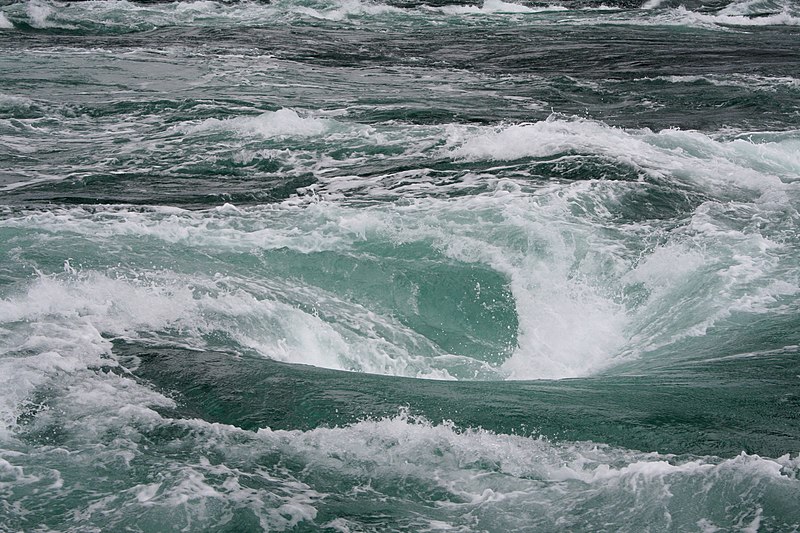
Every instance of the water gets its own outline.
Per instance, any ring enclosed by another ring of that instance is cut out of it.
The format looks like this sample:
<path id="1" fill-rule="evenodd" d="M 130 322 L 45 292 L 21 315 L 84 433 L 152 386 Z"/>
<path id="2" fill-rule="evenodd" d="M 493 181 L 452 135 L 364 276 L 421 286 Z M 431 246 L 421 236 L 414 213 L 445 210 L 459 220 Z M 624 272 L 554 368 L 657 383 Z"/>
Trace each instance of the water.
<path id="1" fill-rule="evenodd" d="M 744 531 L 800 531 L 800 6 L 791 0 L 564 0 L 560 2 L 288 0 L 265 3 L 91 1 L 71 3 L 34 0 L 0 5 L 0 531 Z"/>

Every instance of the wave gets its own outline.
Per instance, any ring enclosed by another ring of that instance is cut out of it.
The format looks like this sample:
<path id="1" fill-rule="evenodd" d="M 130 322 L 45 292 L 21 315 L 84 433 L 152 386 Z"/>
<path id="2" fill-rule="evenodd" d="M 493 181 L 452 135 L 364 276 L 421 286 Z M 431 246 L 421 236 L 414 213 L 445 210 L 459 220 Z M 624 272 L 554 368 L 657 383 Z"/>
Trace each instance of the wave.
<path id="1" fill-rule="evenodd" d="M 465 366 L 481 367 L 478 361 L 446 355 L 426 338 L 388 316 L 377 315 L 370 310 L 316 287 L 307 287 L 300 283 L 252 280 L 239 276 L 188 276 L 175 273 L 150 272 L 141 279 L 132 279 L 90 271 L 63 279 L 44 277 L 32 284 L 23 294 L 0 301 L 0 319 L 10 327 L 3 335 L 9 346 L 2 352 L 7 356 L 23 354 L 39 349 L 44 359 L 54 357 L 65 364 L 100 364 L 100 358 L 110 356 L 111 345 L 107 338 L 124 339 L 202 349 L 221 343 L 228 348 L 277 360 L 334 369 L 404 376 L 452 379 L 446 364 L 458 368 L 458 359 Z M 17 368 L 5 372 L 6 377 L 20 375 Z M 12 360 L 3 362 L 15 366 L 20 362 Z"/>
<path id="2" fill-rule="evenodd" d="M 755 16 L 747 14 L 734 14 L 725 11 L 714 14 L 697 13 L 682 7 L 677 8 L 670 14 L 659 20 L 670 24 L 675 23 L 692 26 L 731 26 L 735 27 L 760 26 L 795 26 L 800 25 L 800 15 L 787 6 L 777 12 L 764 15 Z"/>
<path id="3" fill-rule="evenodd" d="M 91 1 L 62 4 L 41 0 L 29 0 L 23 4 L 14 4 L 2 7 L 0 29 L 27 27 L 36 29 L 120 33 L 145 31 L 165 27 L 200 26 L 218 27 L 271 25 L 289 23 L 302 25 L 315 20 L 360 25 L 363 19 L 384 20 L 393 24 L 431 25 L 450 24 L 498 24 L 577 25 L 596 24 L 673 25 L 709 28 L 721 28 L 743 26 L 800 25 L 800 15 L 790 2 L 773 3 L 763 7 L 754 2 L 740 2 L 715 11 L 694 11 L 681 6 L 664 6 L 664 2 L 646 2 L 641 9 L 610 9 L 603 6 L 574 8 L 560 5 L 534 6 L 497 0 L 485 0 L 480 6 L 455 4 L 434 7 L 426 5 L 405 7 L 363 0 L 283 0 L 267 4 L 250 2 L 232 4 L 212 1 L 176 2 L 152 4 L 139 4 L 125 0 Z M 538 15 L 535 19 L 522 15 Z"/>
<path id="4" fill-rule="evenodd" d="M 530 124 L 519 124 L 480 129 L 451 126 L 447 143 L 450 156 L 471 161 L 480 160 L 508 161 L 524 158 L 540 158 L 569 153 L 601 155 L 635 167 L 655 178 L 689 179 L 693 183 L 721 196 L 731 191 L 731 186 L 747 189 L 764 194 L 778 194 L 786 187 L 786 183 L 796 181 L 798 167 L 797 148 L 799 140 L 792 136 L 772 142 L 754 143 L 742 138 L 731 141 L 718 141 L 702 133 L 672 129 L 655 132 L 648 130 L 627 130 L 610 127 L 599 122 L 579 119 L 567 120 L 552 116 L 548 120 Z"/>
<path id="5" fill-rule="evenodd" d="M 13 22 L 37 29 L 57 29 L 94 31 L 105 33 L 146 31 L 162 27 L 187 26 L 206 26 L 255 25 L 281 23 L 288 20 L 319 19 L 336 21 L 404 12 L 401 8 L 358 0 L 283 1 L 267 4 L 255 2 L 246 2 L 235 4 L 202 0 L 191 2 L 174 2 L 151 4 L 140 4 L 123 0 L 95 1 L 62 4 L 39 0 L 30 0 L 23 5 L 7 6 L 3 15 L 13 28 Z"/>
<path id="6" fill-rule="evenodd" d="M 730 74 L 726 75 L 684 75 L 662 76 L 651 78 L 641 78 L 636 81 L 661 81 L 678 84 L 707 83 L 715 86 L 732 87 L 769 92 L 774 92 L 787 89 L 791 90 L 800 89 L 800 79 L 789 77 L 774 77 L 745 74 Z"/>
<path id="7" fill-rule="evenodd" d="M 6 293 L 5 309 L 51 309 L 45 314 L 3 319 L 5 325 L 23 320 L 59 332 L 73 315 L 87 328 L 113 338 L 152 334 L 162 342 L 206 349 L 213 338 L 223 339 L 226 349 L 328 368 L 404 376 L 449 379 L 529 379 L 575 377 L 601 372 L 685 340 L 710 335 L 747 335 L 730 330 L 741 316 L 783 314 L 799 293 L 791 237 L 797 226 L 798 139 L 790 132 L 726 139 L 689 131 L 624 130 L 593 121 L 555 117 L 538 123 L 491 126 L 415 126 L 392 124 L 367 127 L 286 109 L 254 116 L 187 122 L 171 132 L 183 147 L 192 138 L 221 134 L 234 152 L 258 143 L 273 143 L 270 154 L 292 154 L 298 137 L 306 150 L 313 139 L 314 157 L 292 160 L 297 172 L 315 172 L 317 182 L 279 204 L 238 208 L 231 205 L 196 212 L 172 208 L 95 207 L 20 213 L 6 209 L 0 227 L 17 246 L 4 251 L 18 270 L 30 263 L 17 247 L 38 248 L 41 241 L 50 242 L 47 263 L 36 266 L 48 277 Z M 448 180 L 425 168 L 364 177 L 346 167 L 360 168 L 362 158 L 340 153 L 326 165 L 319 154 L 351 144 L 353 152 L 386 154 L 388 146 L 402 146 L 401 160 L 427 158 L 429 166 L 448 165 Z M 154 322 L 137 322 L 150 306 L 167 314 Z M 61 272 L 64 259 L 88 265 L 77 274 Z M 726 355 L 698 351 L 696 357 Z M 153 266 L 151 257 L 162 257 L 163 264 Z"/>
<path id="8" fill-rule="evenodd" d="M 737 132 L 732 139 L 729 131 L 714 135 L 676 129 L 656 130 L 614 128 L 598 121 L 555 115 L 535 123 L 503 124 L 495 126 L 437 125 L 430 126 L 389 123 L 366 126 L 344 120 L 316 117 L 306 112 L 284 109 L 253 116 L 206 120 L 200 123 L 180 126 L 176 130 L 189 135 L 213 132 L 233 134 L 242 141 L 228 157 L 250 162 L 266 157 L 287 157 L 296 172 L 314 172 L 318 183 L 299 191 L 334 199 L 362 194 L 383 198 L 432 193 L 431 180 L 437 180 L 429 167 L 442 160 L 469 165 L 479 162 L 506 162 L 536 167 L 554 164 L 561 158 L 566 162 L 578 164 L 589 157 L 613 162 L 617 171 L 632 170 L 636 179 L 667 180 L 707 192 L 718 198 L 751 198 L 779 204 L 789 202 L 787 187 L 796 181 L 800 162 L 797 155 L 800 139 L 795 132 Z M 421 169 L 363 177 L 356 171 L 368 153 L 373 161 L 412 158 L 425 160 Z M 481 174 L 466 171 L 455 180 L 440 186 L 442 190 L 470 188 L 480 190 Z M 291 143 L 291 137 L 316 137 L 313 144 L 307 142 L 302 147 Z M 257 142 L 262 139 L 270 139 L 270 149 L 259 149 Z M 325 157 L 324 153 L 333 150 L 339 152 L 335 159 Z M 519 185 L 526 187 L 530 182 L 524 179 Z M 405 186 L 398 188 L 394 181 L 401 181 Z"/>
<path id="9" fill-rule="evenodd" d="M 12 29 L 15 27 L 14 26 L 2 12 L 0 12 L 0 30 L 7 29 Z"/>
<path id="10" fill-rule="evenodd" d="M 213 118 L 207 119 L 196 125 L 190 126 L 183 130 L 187 133 L 192 133 L 222 131 L 233 131 L 245 135 L 255 134 L 266 138 L 280 136 L 308 136 L 321 135 L 329 131 L 333 125 L 333 121 L 311 117 L 302 117 L 293 109 L 281 109 L 273 112 L 267 112 L 255 117 L 240 117 L 220 120 Z"/>
<path id="11" fill-rule="evenodd" d="M 86 509 L 79 514 L 50 514 L 47 521 L 58 530 L 89 523 L 116 528 L 133 521 L 139 524 L 162 523 L 167 515 L 176 526 L 213 529 L 250 519 L 266 530 L 287 530 L 299 525 L 344 530 L 395 527 L 400 521 L 410 529 L 445 529 L 504 531 L 520 528 L 589 530 L 625 519 L 621 531 L 636 531 L 644 527 L 717 530 L 791 529 L 799 518 L 793 503 L 800 493 L 797 457 L 765 458 L 744 453 L 732 458 L 676 456 L 640 452 L 589 442 L 560 442 L 461 428 L 447 422 L 436 424 L 403 411 L 395 416 L 338 427 L 287 431 L 264 428 L 255 433 L 197 419 L 170 419 L 145 406 L 154 399 L 137 396 L 137 386 L 131 380 L 110 377 L 96 379 L 94 393 L 81 387 L 59 401 L 67 425 L 60 430 L 63 448 L 44 447 L 20 452 L 6 449 L 0 465 L 16 505 L 10 513 L 11 524 L 26 525 L 25 511 L 60 498 Z M 105 475 L 94 481 L 92 492 L 83 490 L 75 472 L 85 472 L 83 454 L 66 451 L 90 451 L 94 467 L 130 470 L 131 476 L 120 479 Z M 117 437 L 100 448 L 91 438 L 100 431 Z M 102 381 L 110 379 L 129 382 L 127 387 L 115 382 L 116 397 Z M 41 427 L 55 422 L 42 412 Z M 364 508 L 379 508 L 381 513 L 365 515 Z M 165 443 L 156 437 L 159 432 L 172 435 Z M 136 476 L 145 467 L 152 477 Z"/>
<path id="12" fill-rule="evenodd" d="M 342 168 L 363 163 L 362 155 L 371 154 L 374 158 L 401 157 L 424 158 L 429 165 L 441 159 L 464 163 L 525 161 L 531 166 L 561 157 L 574 158 L 597 157 L 612 161 L 617 165 L 634 169 L 640 178 L 665 179 L 692 186 L 722 198 L 756 193 L 775 202 L 784 196 L 787 186 L 796 181 L 800 162 L 797 155 L 800 142 L 796 132 L 738 132 L 731 140 L 729 131 L 714 135 L 676 129 L 661 130 L 616 128 L 597 121 L 553 114 L 546 120 L 533 123 L 505 124 L 494 126 L 470 126 L 455 124 L 429 126 L 389 123 L 366 126 L 344 120 L 316 117 L 304 111 L 283 109 L 254 116 L 206 120 L 198 124 L 187 124 L 176 128 L 185 134 L 224 132 L 240 137 L 245 144 L 234 148 L 241 151 L 231 156 L 251 160 L 276 154 L 254 150 L 250 143 L 259 139 L 302 137 L 316 137 L 319 144 L 291 147 L 294 163 L 302 165 L 304 161 L 296 156 L 309 146 L 322 151 L 346 149 L 350 157 L 340 155 L 330 163 Z M 315 154 L 312 167 L 302 167 L 307 171 L 317 168 L 318 183 L 306 191 L 331 196 L 343 191 L 384 196 L 388 193 L 384 180 L 396 177 L 392 174 L 362 178 L 355 172 L 327 178 L 329 170 L 319 165 L 320 153 Z M 431 180 L 431 172 L 421 170 L 401 172 L 404 181 L 409 184 Z M 410 187 L 396 190 L 395 196 L 412 192 Z M 387 155 L 387 149 L 402 147 L 402 152 Z M 424 195 L 432 191 L 422 183 L 418 183 Z M 469 184 L 462 182 L 449 185 L 456 188 Z M 476 176 L 468 174 L 462 177 L 465 181 Z M 669 78 L 671 82 L 691 81 Z"/>
<path id="13" fill-rule="evenodd" d="M 81 316 L 87 327 L 112 337 L 158 331 L 158 339 L 206 349 L 217 331 L 230 349 L 255 353 L 279 360 L 349 370 L 407 376 L 471 379 L 525 379 L 571 377 L 595 373 L 684 339 L 703 336 L 736 315 L 783 313 L 798 292 L 790 239 L 797 222 L 793 176 L 797 175 L 796 141 L 758 144 L 739 139 L 723 142 L 693 132 L 626 132 L 591 122 L 554 120 L 541 123 L 493 128 L 449 127 L 450 139 L 436 150 L 456 158 L 554 157 L 557 165 L 571 160 L 570 150 L 610 157 L 643 170 L 642 179 L 616 181 L 600 179 L 543 184 L 513 174 L 474 176 L 484 192 L 440 198 L 404 196 L 403 202 L 362 205 L 358 195 L 341 197 L 340 180 L 323 178 L 314 192 L 276 205 L 240 208 L 230 206 L 197 212 L 166 208 L 137 210 L 126 206 L 5 215 L 0 227 L 34 250 L 39 240 L 61 235 L 61 245 L 51 247 L 48 255 L 60 263 L 83 249 L 81 262 L 131 265 L 105 271 L 90 267 L 77 278 L 69 272 L 37 282 L 6 301 L 6 308 L 37 310 L 44 304 L 52 311 L 24 319 L 59 331 L 70 316 Z M 136 324 L 148 307 L 163 309 L 161 322 Z M 361 180 L 366 196 L 386 194 L 382 184 Z M 169 267 L 163 271 L 142 261 L 160 255 Z M 637 204 L 641 210 L 634 218 L 624 213 Z M 242 131 L 261 137 L 262 131 L 248 127 Z M 240 122 L 225 122 L 241 135 Z M 67 306 L 62 314 L 59 302 L 85 302 Z M 125 243 L 138 250 L 137 259 L 128 252 Z M 6 324 L 23 320 L 9 315 Z M 752 227 L 752 220 L 771 220 Z"/>
<path id="14" fill-rule="evenodd" d="M 552 5 L 544 7 L 531 7 L 521 4 L 505 2 L 501 0 L 485 0 L 481 6 L 471 5 L 446 5 L 437 9 L 443 13 L 450 15 L 471 15 L 504 14 L 526 14 L 548 12 L 568 11 L 568 8 L 560 5 Z"/>

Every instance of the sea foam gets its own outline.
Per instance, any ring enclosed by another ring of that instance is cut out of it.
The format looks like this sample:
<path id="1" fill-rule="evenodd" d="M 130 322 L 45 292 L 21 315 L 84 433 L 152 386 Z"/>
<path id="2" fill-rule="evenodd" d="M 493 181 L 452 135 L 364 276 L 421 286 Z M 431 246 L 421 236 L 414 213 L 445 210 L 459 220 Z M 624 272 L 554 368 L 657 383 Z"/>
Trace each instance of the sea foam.
<path id="1" fill-rule="evenodd" d="M 188 133 L 194 133 L 224 131 L 230 131 L 246 135 L 258 135 L 266 138 L 286 136 L 310 136 L 319 135 L 329 130 L 332 124 L 332 120 L 309 117 L 302 117 L 293 109 L 281 109 L 274 112 L 270 111 L 251 117 L 239 117 L 224 119 L 210 118 L 196 125 L 190 126 L 184 130 Z"/>
<path id="2" fill-rule="evenodd" d="M 494 14 L 527 14 L 543 12 L 560 11 L 566 11 L 568 8 L 556 5 L 533 8 L 522 4 L 506 2 L 501 0 L 484 0 L 483 4 L 479 7 L 470 5 L 461 6 L 457 5 L 450 5 L 439 8 L 441 12 L 450 15 Z"/>
<path id="3" fill-rule="evenodd" d="M 7 18 L 4 13 L 0 12 L 0 29 L 13 29 L 14 26 Z"/>

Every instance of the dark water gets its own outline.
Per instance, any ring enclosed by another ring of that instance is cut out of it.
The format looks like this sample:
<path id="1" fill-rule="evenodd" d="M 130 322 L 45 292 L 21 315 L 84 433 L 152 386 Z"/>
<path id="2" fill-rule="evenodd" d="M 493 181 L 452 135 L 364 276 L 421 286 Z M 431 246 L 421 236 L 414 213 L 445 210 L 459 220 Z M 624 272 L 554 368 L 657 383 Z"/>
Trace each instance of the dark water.
<path id="1" fill-rule="evenodd" d="M 799 531 L 800 516 L 800 5 L 789 0 L 583 1 L 504 3 L 322 1 L 133 3 L 122 1 L 59 3 L 34 0 L 0 5 L 0 531 Z"/>

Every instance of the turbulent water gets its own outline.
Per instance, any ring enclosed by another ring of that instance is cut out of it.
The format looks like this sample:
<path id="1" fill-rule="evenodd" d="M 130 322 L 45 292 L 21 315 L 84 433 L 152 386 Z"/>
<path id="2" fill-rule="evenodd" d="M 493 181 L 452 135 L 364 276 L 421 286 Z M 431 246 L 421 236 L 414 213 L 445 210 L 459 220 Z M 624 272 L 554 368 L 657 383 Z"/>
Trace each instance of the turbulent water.
<path id="1" fill-rule="evenodd" d="M 0 531 L 477 531 L 800 531 L 800 4 L 792 0 L 559 0 L 540 2 L 433 0 L 277 0 L 271 3 L 90 1 L 71 3 L 33 0 L 0 3 Z"/>

